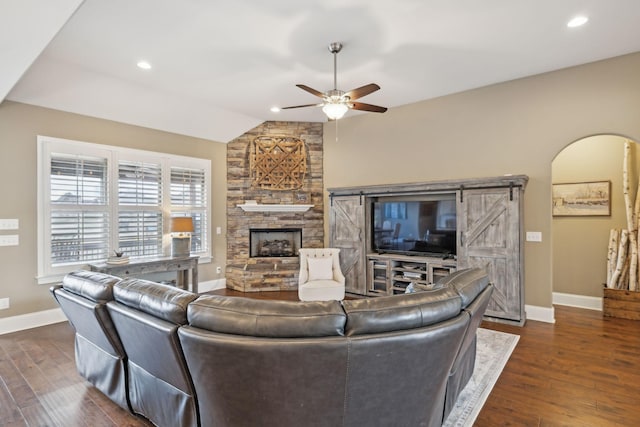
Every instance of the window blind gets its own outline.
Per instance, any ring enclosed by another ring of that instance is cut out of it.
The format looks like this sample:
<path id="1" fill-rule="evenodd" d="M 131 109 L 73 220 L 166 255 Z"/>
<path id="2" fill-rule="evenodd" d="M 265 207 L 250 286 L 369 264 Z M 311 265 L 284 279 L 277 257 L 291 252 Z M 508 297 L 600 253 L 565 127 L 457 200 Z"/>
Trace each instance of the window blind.
<path id="1" fill-rule="evenodd" d="M 119 206 L 118 223 L 118 245 L 120 250 L 133 257 L 152 256 L 162 254 L 162 169 L 160 164 L 137 161 L 119 161 L 118 166 L 118 202 Z"/>
<path id="2" fill-rule="evenodd" d="M 200 169 L 180 167 L 171 167 L 170 186 L 172 217 L 181 216 L 189 216 L 193 219 L 194 231 L 191 235 L 191 252 L 195 253 L 202 252 L 207 250 L 207 227 L 205 211 L 207 206 L 206 176 L 204 169 Z"/>
<path id="3" fill-rule="evenodd" d="M 107 160 L 51 154 L 50 195 L 51 208 L 50 215 L 50 245 L 52 265 L 57 265 L 104 259 L 108 253 L 109 231 L 109 218 L 107 206 Z"/>

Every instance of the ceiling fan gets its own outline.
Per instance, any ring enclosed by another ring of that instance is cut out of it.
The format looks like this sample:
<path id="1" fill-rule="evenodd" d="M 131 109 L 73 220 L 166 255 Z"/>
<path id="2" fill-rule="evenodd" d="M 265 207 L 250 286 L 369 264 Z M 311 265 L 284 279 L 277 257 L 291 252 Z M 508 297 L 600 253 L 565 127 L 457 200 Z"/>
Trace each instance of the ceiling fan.
<path id="1" fill-rule="evenodd" d="M 323 102 L 319 103 L 285 107 L 281 109 L 290 109 L 315 106 L 320 107 L 330 120 L 337 120 L 343 117 L 346 112 L 350 109 L 382 113 L 388 110 L 384 107 L 353 101 L 381 89 L 377 84 L 373 83 L 345 92 L 337 89 L 337 55 L 341 50 L 343 46 L 341 42 L 333 42 L 328 47 L 329 51 L 334 55 L 334 88 L 324 93 L 302 84 L 297 84 L 296 86 L 318 97 L 322 98 Z"/>

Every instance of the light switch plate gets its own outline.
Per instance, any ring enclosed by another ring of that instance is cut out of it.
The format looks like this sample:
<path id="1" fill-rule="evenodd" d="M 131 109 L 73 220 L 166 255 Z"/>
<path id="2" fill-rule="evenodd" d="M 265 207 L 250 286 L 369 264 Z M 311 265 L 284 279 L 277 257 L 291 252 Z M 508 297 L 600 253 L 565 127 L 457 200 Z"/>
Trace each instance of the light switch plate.
<path id="1" fill-rule="evenodd" d="M 19 245 L 19 236 L 17 235 L 0 235 L 0 246 L 15 246 Z"/>
<path id="2" fill-rule="evenodd" d="M 9 309 L 10 307 L 10 299 L 8 298 L 1 298 L 0 301 L 0 310 L 5 309 Z"/>
<path id="3" fill-rule="evenodd" d="M 526 240 L 532 242 L 542 242 L 542 233 L 540 232 L 536 232 L 530 231 L 532 232 L 526 232 Z"/>
<path id="4" fill-rule="evenodd" d="M 0 219 L 0 230 L 17 230 L 19 227 L 19 220 L 17 219 Z"/>

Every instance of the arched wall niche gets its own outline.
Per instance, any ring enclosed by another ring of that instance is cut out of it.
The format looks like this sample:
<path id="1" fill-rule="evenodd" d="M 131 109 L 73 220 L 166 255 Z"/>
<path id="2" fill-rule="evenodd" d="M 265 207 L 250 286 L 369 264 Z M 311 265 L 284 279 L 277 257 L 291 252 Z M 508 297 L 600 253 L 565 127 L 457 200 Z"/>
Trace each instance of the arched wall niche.
<path id="1" fill-rule="evenodd" d="M 553 216 L 552 221 L 552 258 L 553 293 L 602 298 L 602 286 L 606 280 L 606 264 L 609 233 L 612 228 L 627 228 L 627 224 L 622 180 L 625 142 L 634 140 L 624 135 L 614 134 L 598 134 L 579 139 L 571 143 L 558 153 L 552 162 L 552 184 L 600 181 L 611 181 L 611 216 Z M 635 143 L 631 146 L 632 160 L 632 182 L 637 183 L 640 169 L 640 151 Z"/>

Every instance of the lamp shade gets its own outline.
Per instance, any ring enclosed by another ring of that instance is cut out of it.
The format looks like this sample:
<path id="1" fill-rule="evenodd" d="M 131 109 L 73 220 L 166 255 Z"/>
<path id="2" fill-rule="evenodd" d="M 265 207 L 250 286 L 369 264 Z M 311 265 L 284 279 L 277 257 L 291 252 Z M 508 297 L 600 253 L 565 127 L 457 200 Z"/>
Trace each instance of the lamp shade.
<path id="1" fill-rule="evenodd" d="M 194 232 L 193 221 L 191 217 L 175 217 L 171 219 L 171 232 L 183 233 L 188 232 Z"/>

